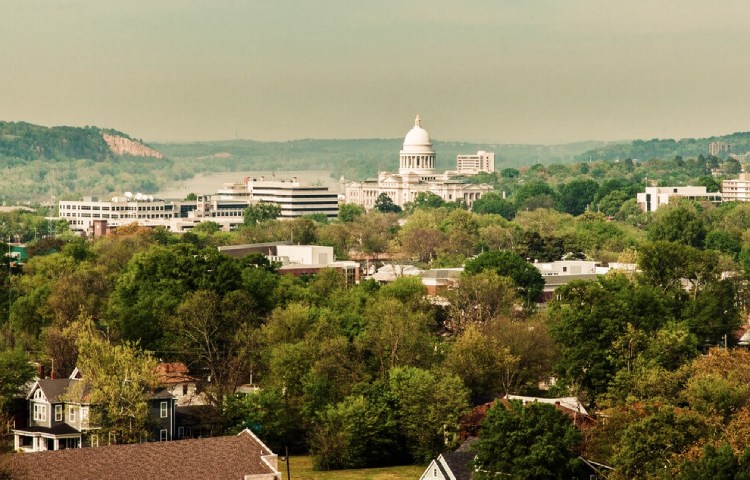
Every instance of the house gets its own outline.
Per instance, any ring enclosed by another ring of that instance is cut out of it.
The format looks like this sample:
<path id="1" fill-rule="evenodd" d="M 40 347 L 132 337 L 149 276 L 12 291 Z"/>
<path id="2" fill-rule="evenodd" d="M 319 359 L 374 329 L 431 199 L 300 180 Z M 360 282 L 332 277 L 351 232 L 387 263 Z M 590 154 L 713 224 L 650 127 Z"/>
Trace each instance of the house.
<path id="1" fill-rule="evenodd" d="M 28 414 L 24 425 L 13 428 L 15 450 L 25 452 L 37 452 L 87 447 L 98 447 L 100 443 L 97 426 L 90 423 L 91 409 L 97 407 L 88 402 L 88 390 L 77 368 L 68 378 L 59 379 L 55 378 L 39 379 L 33 384 L 27 396 Z M 150 439 L 154 441 L 168 441 L 176 438 L 176 400 L 165 388 L 160 388 L 150 394 L 147 401 L 150 420 Z"/>
<path id="2" fill-rule="evenodd" d="M 119 480 L 142 479 L 183 480 L 187 478 L 247 480 L 279 480 L 281 476 L 276 455 L 249 430 L 244 430 L 237 435 L 176 441 L 107 446 L 98 448 L 72 449 L 45 452 L 33 455 L 21 454 L 10 454 L 1 459 L 9 465 L 11 479 L 25 479 L 91 480 L 98 479 Z"/>
<path id="3" fill-rule="evenodd" d="M 163 362 L 157 366 L 157 372 L 159 385 L 175 397 L 177 407 L 192 405 L 207 405 L 207 400 L 203 394 L 198 392 L 198 379 L 190 375 L 188 368 L 183 362 L 173 362 L 169 363 Z"/>
<path id="4" fill-rule="evenodd" d="M 472 472 L 470 463 L 476 455 L 472 453 L 457 451 L 457 452 L 441 454 L 434 460 L 430 463 L 420 478 L 420 480 L 471 480 Z"/>
<path id="5" fill-rule="evenodd" d="M 586 410 L 576 397 L 546 398 L 509 395 L 502 397 L 475 407 L 462 418 L 460 435 L 463 440 L 474 437 L 479 437 L 480 427 L 487 415 L 488 410 L 494 406 L 495 402 L 501 402 L 507 406 L 511 400 L 520 400 L 524 405 L 535 402 L 552 404 L 559 410 L 570 417 L 574 425 L 580 429 L 584 430 L 594 425 L 596 421 Z"/>
<path id="6" fill-rule="evenodd" d="M 68 379 L 40 379 L 35 382 L 27 395 L 28 411 L 27 425 L 21 428 L 14 428 L 14 449 L 18 451 L 31 452 L 77 448 L 97 443 L 96 428 L 89 424 L 90 405 L 86 400 L 87 393 L 84 388 L 78 399 L 69 398 L 68 394 L 78 390 L 73 388 L 81 380 L 76 369 Z"/>

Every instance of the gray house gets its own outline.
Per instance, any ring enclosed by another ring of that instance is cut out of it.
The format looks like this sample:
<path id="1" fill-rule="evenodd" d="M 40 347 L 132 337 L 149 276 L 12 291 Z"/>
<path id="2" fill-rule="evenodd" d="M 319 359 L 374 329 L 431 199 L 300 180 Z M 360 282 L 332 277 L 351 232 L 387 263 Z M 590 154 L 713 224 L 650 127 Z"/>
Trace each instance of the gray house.
<path id="1" fill-rule="evenodd" d="M 27 395 L 28 407 L 27 426 L 13 428 L 15 451 L 32 452 L 99 446 L 98 426 L 90 424 L 90 410 L 97 407 L 87 402 L 88 392 L 85 386 L 78 383 L 83 381 L 79 372 L 76 368 L 69 378 L 59 379 L 41 379 L 35 382 Z M 175 397 L 164 389 L 160 389 L 150 395 L 148 402 L 151 434 L 150 439 L 154 441 L 167 441 L 175 439 Z"/>
<path id="2" fill-rule="evenodd" d="M 32 452 L 50 450 L 57 450 L 69 448 L 79 448 L 87 444 L 97 444 L 98 440 L 95 433 L 96 428 L 89 424 L 90 405 L 85 401 L 86 394 L 85 390 L 76 402 L 67 396 L 68 392 L 81 391 L 72 387 L 82 381 L 75 370 L 70 378 L 60 379 L 42 379 L 35 382 L 27 396 L 29 412 L 27 426 L 23 428 L 14 428 L 14 448 L 18 451 Z"/>

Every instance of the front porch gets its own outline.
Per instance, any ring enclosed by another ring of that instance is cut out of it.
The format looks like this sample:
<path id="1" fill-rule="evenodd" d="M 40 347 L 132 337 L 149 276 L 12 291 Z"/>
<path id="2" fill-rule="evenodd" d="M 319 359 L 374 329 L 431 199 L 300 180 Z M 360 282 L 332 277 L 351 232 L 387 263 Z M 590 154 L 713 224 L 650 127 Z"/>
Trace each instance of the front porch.
<path id="1" fill-rule="evenodd" d="M 14 429 L 14 448 L 16 451 L 29 452 L 35 452 L 53 450 L 57 450 L 82 447 L 82 433 L 65 424 L 61 424 L 52 428 L 40 427 L 30 427 L 22 429 Z"/>

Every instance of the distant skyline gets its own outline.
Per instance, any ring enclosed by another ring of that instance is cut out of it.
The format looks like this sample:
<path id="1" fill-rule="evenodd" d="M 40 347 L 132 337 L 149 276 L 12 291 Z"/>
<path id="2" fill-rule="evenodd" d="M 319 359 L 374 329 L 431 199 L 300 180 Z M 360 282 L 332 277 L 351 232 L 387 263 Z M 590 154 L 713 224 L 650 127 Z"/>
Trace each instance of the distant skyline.
<path id="1" fill-rule="evenodd" d="M 97 126 L 117 129 L 148 142 L 233 139 L 282 140 L 305 138 L 393 138 L 405 135 L 418 112 L 433 139 L 510 144 L 633 139 L 703 137 L 750 130 L 750 3 L 738 0 L 634 0 L 627 2 L 584 0 L 347 1 L 343 0 L 128 0 L 3 0 L 0 4 L 0 119 L 48 125 Z"/>

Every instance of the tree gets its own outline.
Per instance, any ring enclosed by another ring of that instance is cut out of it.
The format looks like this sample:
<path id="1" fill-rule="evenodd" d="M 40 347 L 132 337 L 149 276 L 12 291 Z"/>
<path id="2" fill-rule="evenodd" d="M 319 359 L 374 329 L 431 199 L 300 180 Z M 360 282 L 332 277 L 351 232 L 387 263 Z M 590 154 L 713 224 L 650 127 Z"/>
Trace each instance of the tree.
<path id="1" fill-rule="evenodd" d="M 552 405 L 536 402 L 525 405 L 520 401 L 496 401 L 494 406 L 488 410 L 486 420 L 482 423 L 479 440 L 474 444 L 473 449 L 477 456 L 474 462 L 475 472 L 474 477 L 478 480 L 486 480 L 498 478 L 525 479 L 566 479 L 582 475 L 583 464 L 578 458 L 582 443 L 582 435 L 575 427 L 571 418 Z"/>
<path id="2" fill-rule="evenodd" d="M 481 253 L 475 258 L 466 262 L 464 273 L 468 275 L 474 275 L 486 270 L 493 270 L 499 275 L 511 278 L 517 286 L 519 294 L 528 305 L 535 301 L 543 290 L 545 283 L 538 269 L 513 252 L 503 250 Z"/>
<path id="3" fill-rule="evenodd" d="M 390 212 L 395 213 L 400 213 L 402 210 L 400 206 L 396 205 L 390 197 L 385 193 L 381 193 L 377 198 L 374 205 L 374 209 L 382 213 L 386 213 Z"/>
<path id="4" fill-rule="evenodd" d="M 475 404 L 492 398 L 499 393 L 510 393 L 503 391 L 503 372 L 515 368 L 519 361 L 518 357 L 511 356 L 510 349 L 502 345 L 497 339 L 487 335 L 481 326 L 472 324 L 466 328 L 453 344 L 445 360 L 445 365 L 447 369 L 460 377 L 466 387 L 470 390 L 472 399 Z"/>
<path id="5" fill-rule="evenodd" d="M 450 304 L 448 308 L 448 318 L 445 325 L 450 332 L 459 333 L 468 325 L 486 323 L 499 315 L 510 316 L 517 290 L 515 283 L 508 277 L 502 277 L 493 270 L 486 270 L 474 275 L 469 275 L 462 278 L 457 288 L 450 290 L 447 294 Z"/>
<path id="6" fill-rule="evenodd" d="M 723 443 L 717 448 L 707 443 L 700 458 L 693 460 L 689 460 L 681 464 L 679 469 L 678 480 L 750 480 L 750 450 L 746 450 L 738 459 L 737 457 L 729 444 Z"/>
<path id="7" fill-rule="evenodd" d="M 451 374 L 434 372 L 412 367 L 391 368 L 388 375 L 388 385 L 394 401 L 395 415 L 399 433 L 405 438 L 405 446 L 412 460 L 418 463 L 425 463 L 446 449 L 453 450 L 458 446 L 459 438 L 458 428 L 460 419 L 468 406 L 468 393 L 459 377 Z"/>
<path id="8" fill-rule="evenodd" d="M 339 205 L 338 220 L 344 223 L 349 223 L 353 222 L 357 218 L 366 213 L 365 208 L 357 204 L 347 203 Z"/>
<path id="9" fill-rule="evenodd" d="M 419 192 L 416 196 L 414 200 L 406 205 L 406 212 L 412 212 L 418 209 L 430 209 L 439 208 L 445 206 L 446 204 L 445 200 L 437 194 L 430 192 Z"/>
<path id="10" fill-rule="evenodd" d="M 555 191 L 545 181 L 536 179 L 524 184 L 515 192 L 514 199 L 517 208 L 521 207 L 527 200 L 533 197 L 538 197 L 547 196 L 554 199 Z"/>
<path id="11" fill-rule="evenodd" d="M 593 180 L 581 179 L 583 180 L 574 180 L 566 184 L 563 184 L 558 187 L 558 202 L 560 210 L 575 216 L 583 213 L 593 202 L 599 187 L 598 183 Z"/>
<path id="12" fill-rule="evenodd" d="M 706 249 L 711 249 L 719 251 L 728 255 L 737 261 L 742 247 L 742 242 L 740 236 L 729 231 L 716 229 L 711 231 L 706 235 L 705 244 Z"/>
<path id="13" fill-rule="evenodd" d="M 256 307 L 253 297 L 241 290 L 231 291 L 222 298 L 215 292 L 204 290 L 198 290 L 188 294 L 177 308 L 176 313 L 171 325 L 176 346 L 182 351 L 190 353 L 183 354 L 183 359 L 195 370 L 208 372 L 210 381 L 204 390 L 210 401 L 217 409 L 222 406 L 226 395 L 233 393 L 239 382 L 240 372 L 245 371 L 245 359 L 242 341 L 241 329 L 252 328 L 252 321 Z"/>
<path id="14" fill-rule="evenodd" d="M 24 385 L 32 379 L 34 375 L 34 369 L 29 362 L 28 356 L 20 350 L 7 350 L 0 353 L 0 419 L 6 411 L 12 399 L 17 397 L 22 391 Z"/>
<path id="15" fill-rule="evenodd" d="M 668 471 L 676 456 L 685 453 L 695 442 L 704 437 L 708 428 L 703 417 L 688 409 L 681 409 L 668 405 L 656 405 L 645 407 L 647 415 L 627 427 L 620 438 L 612 462 L 619 478 L 653 478 L 658 473 Z"/>
<path id="16" fill-rule="evenodd" d="M 148 434 L 148 410 L 147 399 L 158 383 L 156 371 L 157 361 L 148 353 L 141 351 L 137 343 L 125 342 L 119 345 L 113 345 L 97 330 L 90 318 L 83 317 L 70 326 L 68 334 L 75 335 L 78 352 L 78 365 L 83 377 L 68 394 L 71 401 L 78 402 L 87 390 L 88 402 L 95 406 L 91 412 L 91 421 L 93 425 L 99 425 L 104 438 L 111 438 L 114 443 L 132 443 L 141 442 Z"/>
<path id="17" fill-rule="evenodd" d="M 254 205 L 251 205 L 246 208 L 244 212 L 244 225 L 254 225 L 265 221 L 277 219 L 281 213 L 281 207 L 277 204 L 273 203 L 261 202 Z"/>
<path id="18" fill-rule="evenodd" d="M 508 220 L 512 220 L 515 216 L 516 210 L 512 203 L 504 199 L 498 193 L 490 192 L 483 195 L 472 204 L 472 211 L 478 214 L 497 214 Z"/>
<path id="19" fill-rule="evenodd" d="M 704 223 L 694 204 L 687 201 L 682 201 L 673 206 L 671 205 L 659 209 L 654 215 L 654 219 L 647 232 L 649 240 L 654 241 L 663 241 L 676 242 L 688 246 L 699 248 L 703 247 L 706 234 Z"/>

